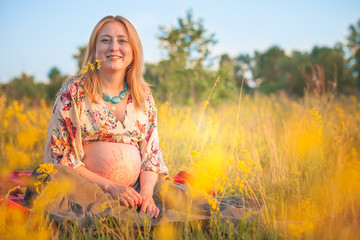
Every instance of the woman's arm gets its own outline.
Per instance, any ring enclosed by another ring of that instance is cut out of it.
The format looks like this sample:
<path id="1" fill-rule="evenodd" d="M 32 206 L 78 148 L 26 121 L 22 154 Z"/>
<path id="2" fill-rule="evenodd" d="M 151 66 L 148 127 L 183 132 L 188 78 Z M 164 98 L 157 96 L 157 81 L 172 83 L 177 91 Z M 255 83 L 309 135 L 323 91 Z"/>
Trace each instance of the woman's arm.
<path id="1" fill-rule="evenodd" d="M 153 194 L 155 185 L 158 179 L 158 173 L 150 171 L 144 171 L 140 173 L 140 194 L 142 198 L 142 203 L 140 213 L 147 213 L 150 217 L 155 218 L 157 218 L 160 212 L 161 211 L 157 208 L 153 199 Z"/>
<path id="2" fill-rule="evenodd" d="M 95 173 L 88 169 L 84 166 L 80 166 L 74 169 L 83 177 L 89 181 L 98 184 L 100 188 L 106 192 L 109 192 L 114 199 L 119 199 L 122 204 L 128 207 L 132 207 L 139 206 L 142 204 L 142 196 L 133 189 L 132 187 L 115 183 Z"/>
<path id="3" fill-rule="evenodd" d="M 146 130 L 146 135 L 144 139 L 140 142 L 140 150 L 142 158 L 142 164 L 140 176 L 140 194 L 142 197 L 143 202 L 141 208 L 140 213 L 145 212 L 155 219 L 159 214 L 160 210 L 157 208 L 153 199 L 153 194 L 155 185 L 159 177 L 159 174 L 164 175 L 168 175 L 168 170 L 164 161 L 159 144 L 159 140 L 157 128 L 157 111 L 154 100 L 150 91 L 146 99 L 146 111 L 148 115 L 148 127 Z"/>

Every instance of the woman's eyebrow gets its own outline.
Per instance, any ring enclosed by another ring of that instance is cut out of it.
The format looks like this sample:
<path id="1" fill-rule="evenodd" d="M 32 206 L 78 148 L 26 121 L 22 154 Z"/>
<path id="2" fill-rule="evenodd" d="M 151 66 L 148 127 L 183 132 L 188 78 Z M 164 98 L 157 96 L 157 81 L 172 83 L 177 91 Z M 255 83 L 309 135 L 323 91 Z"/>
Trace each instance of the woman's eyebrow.
<path id="1" fill-rule="evenodd" d="M 113 36 L 106 34 L 102 34 L 104 35 L 100 35 L 100 37 L 107 37 L 111 38 Z M 126 38 L 126 35 L 117 35 L 116 37 L 120 38 L 121 37 Z"/>

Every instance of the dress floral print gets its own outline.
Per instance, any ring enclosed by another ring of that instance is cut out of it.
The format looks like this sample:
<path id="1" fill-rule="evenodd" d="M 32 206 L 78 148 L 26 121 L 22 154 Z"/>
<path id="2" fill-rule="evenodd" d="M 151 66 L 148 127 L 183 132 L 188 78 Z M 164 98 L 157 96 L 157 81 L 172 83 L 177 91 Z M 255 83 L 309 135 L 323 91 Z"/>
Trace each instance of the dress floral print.
<path id="1" fill-rule="evenodd" d="M 142 163 L 141 171 L 152 171 L 160 173 L 168 174 L 168 170 L 164 162 L 159 143 L 157 127 L 157 111 L 154 100 L 150 91 L 147 94 L 144 108 L 137 111 L 129 93 L 128 95 L 124 121 L 122 122 L 116 118 L 106 105 L 101 102 L 94 104 L 86 94 L 83 87 L 83 79 L 75 78 L 67 82 L 58 93 L 50 120 L 44 156 L 45 162 L 70 166 L 74 168 L 84 165 L 82 161 L 85 155 L 83 148 L 84 145 L 99 141 L 124 143 L 133 145 L 139 149 Z"/>

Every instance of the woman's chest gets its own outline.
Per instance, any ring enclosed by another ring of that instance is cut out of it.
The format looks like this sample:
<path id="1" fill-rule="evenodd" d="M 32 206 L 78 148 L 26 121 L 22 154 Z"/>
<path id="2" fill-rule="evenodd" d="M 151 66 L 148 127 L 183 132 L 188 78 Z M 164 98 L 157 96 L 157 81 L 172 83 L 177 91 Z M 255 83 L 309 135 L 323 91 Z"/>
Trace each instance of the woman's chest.
<path id="1" fill-rule="evenodd" d="M 124 122 L 126 113 L 126 108 L 127 104 L 126 101 L 120 101 L 120 103 L 114 104 L 110 102 L 103 102 L 103 103 L 111 112 L 115 117 L 118 120 L 122 123 Z"/>
<path id="2" fill-rule="evenodd" d="M 140 111 L 135 109 L 132 103 L 118 104 L 116 105 L 114 110 L 111 110 L 111 105 L 101 103 L 97 104 L 89 103 L 85 102 L 82 109 L 80 119 L 81 131 L 82 137 L 84 141 L 94 141 L 106 138 L 106 141 L 116 141 L 119 139 L 129 138 L 124 142 L 128 142 L 131 140 L 141 141 L 145 136 L 149 121 L 148 122 L 149 117 L 146 111 Z"/>

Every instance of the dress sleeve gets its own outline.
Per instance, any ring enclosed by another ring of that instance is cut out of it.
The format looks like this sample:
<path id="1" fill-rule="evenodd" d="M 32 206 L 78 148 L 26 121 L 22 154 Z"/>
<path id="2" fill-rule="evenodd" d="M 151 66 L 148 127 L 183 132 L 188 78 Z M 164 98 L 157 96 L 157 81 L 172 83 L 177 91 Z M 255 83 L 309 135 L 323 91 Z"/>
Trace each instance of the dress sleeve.
<path id="1" fill-rule="evenodd" d="M 150 92 L 146 100 L 146 108 L 148 119 L 148 126 L 145 133 L 145 139 L 140 142 L 141 153 L 142 159 L 142 164 L 141 171 L 152 171 L 157 173 L 162 174 L 168 175 L 168 169 L 164 161 L 162 153 L 159 144 L 159 140 L 157 126 L 157 111 L 154 100 Z"/>
<path id="2" fill-rule="evenodd" d="M 59 92 L 56 99 L 50 120 L 44 154 L 44 162 L 69 166 L 74 168 L 83 165 L 82 160 L 84 156 L 81 133 L 80 122 L 80 113 L 79 104 L 81 100 L 81 95 L 85 93 L 80 91 L 77 83 L 71 83 L 67 82 Z"/>

